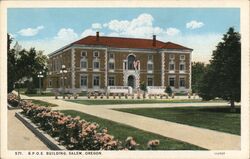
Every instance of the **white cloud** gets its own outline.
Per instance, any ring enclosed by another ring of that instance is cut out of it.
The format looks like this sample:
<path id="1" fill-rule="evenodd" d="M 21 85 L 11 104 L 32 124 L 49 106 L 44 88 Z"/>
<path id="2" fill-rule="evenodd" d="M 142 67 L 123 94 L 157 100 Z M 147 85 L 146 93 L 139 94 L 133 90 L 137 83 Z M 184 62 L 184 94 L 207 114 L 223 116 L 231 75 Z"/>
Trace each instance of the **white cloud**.
<path id="1" fill-rule="evenodd" d="M 147 38 L 151 37 L 154 32 L 154 31 L 158 33 L 162 31 L 163 30 L 158 27 L 154 28 L 153 25 L 153 16 L 149 14 L 144 13 L 142 14 L 141 14 L 137 17 L 129 21 L 130 20 L 116 20 L 116 19 L 109 21 L 111 22 L 105 23 L 104 22 L 103 27 L 107 28 L 112 32 L 108 34 L 110 35 L 114 35 L 130 37 L 140 37 Z"/>
<path id="2" fill-rule="evenodd" d="M 101 29 L 102 27 L 103 26 L 99 23 L 93 23 L 92 26 L 93 29 Z"/>
<path id="3" fill-rule="evenodd" d="M 176 28 L 167 28 L 166 33 L 168 34 L 166 35 L 173 36 L 174 36 L 180 33 L 180 32 L 181 31 Z"/>
<path id="4" fill-rule="evenodd" d="M 96 31 L 92 29 L 87 29 L 83 31 L 81 35 L 81 37 L 85 37 L 90 35 L 94 36 L 92 35 L 96 35 Z"/>
<path id="5" fill-rule="evenodd" d="M 55 40 L 70 41 L 77 39 L 78 37 L 77 33 L 75 33 L 73 29 L 69 28 L 62 28 L 58 31 L 57 36 L 54 37 Z"/>
<path id="6" fill-rule="evenodd" d="M 36 36 L 34 35 L 38 34 L 39 31 L 45 28 L 43 27 L 45 26 L 39 26 L 35 28 L 31 28 L 21 29 L 22 30 L 18 31 L 18 35 L 19 34 L 22 36 Z"/>
<path id="7" fill-rule="evenodd" d="M 18 41 L 21 46 L 26 49 L 31 49 L 29 48 L 34 47 L 38 50 L 44 50 L 46 55 L 70 43 L 78 39 L 80 37 L 74 31 L 73 29 L 69 28 L 61 28 L 54 37 L 50 38 L 43 39 L 37 40 L 30 40 Z"/>
<path id="8" fill-rule="evenodd" d="M 200 28 L 204 26 L 204 23 L 203 22 L 199 22 L 195 20 L 193 20 L 187 23 L 186 24 L 186 28 L 191 29 L 195 29 Z"/>

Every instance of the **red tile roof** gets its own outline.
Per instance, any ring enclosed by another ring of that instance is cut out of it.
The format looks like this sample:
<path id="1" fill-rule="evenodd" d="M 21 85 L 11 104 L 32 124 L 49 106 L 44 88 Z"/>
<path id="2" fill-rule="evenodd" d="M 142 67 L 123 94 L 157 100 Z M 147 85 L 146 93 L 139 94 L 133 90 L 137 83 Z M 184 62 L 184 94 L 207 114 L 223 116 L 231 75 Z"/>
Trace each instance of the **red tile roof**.
<path id="1" fill-rule="evenodd" d="M 77 41 L 72 43 L 72 44 L 87 45 L 99 45 L 117 48 L 129 48 L 148 49 L 158 49 L 162 48 L 173 49 L 184 49 L 193 50 L 191 49 L 186 47 L 170 42 L 165 43 L 161 41 L 157 40 L 156 39 L 156 44 L 157 45 L 153 46 L 153 39 L 148 39 L 130 38 L 112 37 L 110 37 L 100 36 L 98 40 L 97 40 L 96 36 L 88 36 L 86 37 L 81 39 Z"/>

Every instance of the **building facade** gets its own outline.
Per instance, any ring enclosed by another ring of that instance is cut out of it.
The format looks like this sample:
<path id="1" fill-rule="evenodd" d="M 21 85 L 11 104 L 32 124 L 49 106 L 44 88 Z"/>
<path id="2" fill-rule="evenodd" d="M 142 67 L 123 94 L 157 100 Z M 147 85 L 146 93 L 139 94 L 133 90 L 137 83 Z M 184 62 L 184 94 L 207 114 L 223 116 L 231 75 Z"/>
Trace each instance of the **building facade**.
<path id="1" fill-rule="evenodd" d="M 191 57 L 192 49 L 170 42 L 164 42 L 157 40 L 155 35 L 150 39 L 123 38 L 113 37 L 107 37 L 99 36 L 98 31 L 95 36 L 88 36 L 57 50 L 49 55 L 49 60 L 48 65 L 49 71 L 46 81 L 47 88 L 52 89 L 62 89 L 63 86 L 69 92 L 96 91 L 100 91 L 104 90 L 109 86 L 130 86 L 135 89 L 138 88 L 141 82 L 145 82 L 147 86 L 169 86 L 176 92 L 185 92 L 190 91 L 191 81 Z M 63 74 L 60 71 L 63 64 L 68 72 Z"/>

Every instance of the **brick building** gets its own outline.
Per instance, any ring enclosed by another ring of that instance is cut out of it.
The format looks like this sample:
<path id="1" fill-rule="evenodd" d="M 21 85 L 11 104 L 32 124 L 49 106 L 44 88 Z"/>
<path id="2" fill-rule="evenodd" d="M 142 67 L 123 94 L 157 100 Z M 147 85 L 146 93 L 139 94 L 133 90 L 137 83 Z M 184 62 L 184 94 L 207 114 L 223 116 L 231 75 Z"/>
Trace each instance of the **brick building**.
<path id="1" fill-rule="evenodd" d="M 171 86 L 175 92 L 186 92 L 190 90 L 191 80 L 191 57 L 192 49 L 170 42 L 164 42 L 157 40 L 155 35 L 150 39 L 125 38 L 115 37 L 108 37 L 100 36 L 98 31 L 95 36 L 88 36 L 57 50 L 49 55 L 49 60 L 48 64 L 49 70 L 46 81 L 47 88 L 55 88 L 62 89 L 63 85 L 65 85 L 65 89 L 70 92 L 95 91 L 105 90 L 109 86 L 130 86 L 133 88 L 137 88 L 141 82 L 145 82 L 147 86 Z M 60 72 L 62 65 L 65 65 L 67 72 L 63 76 Z M 65 77 L 64 82 L 62 76 Z"/>

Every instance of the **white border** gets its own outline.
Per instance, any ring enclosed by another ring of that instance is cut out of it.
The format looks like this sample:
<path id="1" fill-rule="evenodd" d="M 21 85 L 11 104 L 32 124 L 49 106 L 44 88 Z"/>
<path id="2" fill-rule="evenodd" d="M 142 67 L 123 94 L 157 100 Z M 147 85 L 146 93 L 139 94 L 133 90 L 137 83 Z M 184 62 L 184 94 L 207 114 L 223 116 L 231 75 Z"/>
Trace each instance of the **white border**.
<path id="1" fill-rule="evenodd" d="M 7 52 L 6 45 L 7 47 L 7 8 L 11 7 L 22 8 L 26 8 L 30 7 L 37 8 L 47 7 L 45 8 L 70 7 L 76 8 L 79 7 L 129 7 L 133 8 L 140 7 L 177 7 L 181 8 L 188 7 L 210 7 L 212 8 L 221 7 L 225 8 L 230 7 L 234 8 L 239 7 L 241 10 L 241 19 L 240 30 L 242 37 L 242 57 L 241 65 L 242 70 L 241 79 L 242 77 L 241 86 L 242 90 L 241 92 L 242 96 L 241 103 L 242 107 L 241 110 L 242 114 L 241 119 L 241 135 L 242 139 L 240 151 L 125 151 L 127 152 L 119 151 L 104 151 L 101 156 L 93 156 L 85 155 L 84 158 L 145 158 L 143 159 L 152 158 L 217 158 L 241 158 L 239 159 L 249 158 L 249 72 L 249 1 L 245 0 L 240 0 L 228 1 L 224 0 L 218 1 L 212 0 L 208 1 L 200 0 L 181 0 L 175 1 L 171 0 L 169 1 L 151 0 L 131 1 L 127 0 L 121 1 L 102 1 L 97 1 L 0 1 L 1 9 L 0 7 L 1 17 L 0 16 L 1 24 L 1 39 L 0 43 L 1 49 L 0 60 L 1 58 L 0 70 L 1 74 L 0 81 L 1 97 L 0 95 L 1 103 L 1 156 L 4 158 L 46 158 L 50 157 L 57 158 L 79 158 L 84 156 L 23 156 L 21 157 L 15 156 L 15 151 L 7 151 L 7 116 L 6 118 L 7 110 L 6 104 L 7 98 L 7 57 L 5 53 Z M 218 152 L 224 152 L 224 155 L 218 155 Z M 23 151 L 21 152 L 25 153 L 28 151 Z"/>

